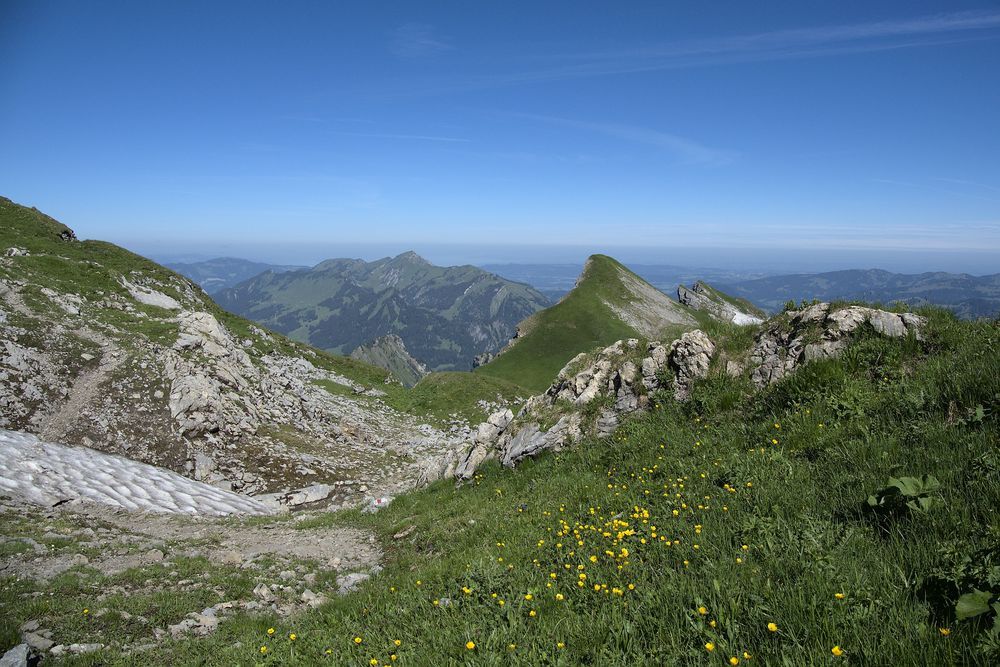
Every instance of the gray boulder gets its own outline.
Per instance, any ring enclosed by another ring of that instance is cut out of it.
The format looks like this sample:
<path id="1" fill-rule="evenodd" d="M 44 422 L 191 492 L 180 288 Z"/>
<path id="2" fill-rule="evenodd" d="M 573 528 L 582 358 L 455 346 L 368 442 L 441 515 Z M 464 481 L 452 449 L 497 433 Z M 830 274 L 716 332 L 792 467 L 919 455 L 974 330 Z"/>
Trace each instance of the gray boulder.
<path id="1" fill-rule="evenodd" d="M 27 667 L 31 658 L 31 650 L 27 643 L 22 643 L 5 652 L 0 659 L 0 667 Z"/>
<path id="2" fill-rule="evenodd" d="M 696 380 L 707 377 L 712 357 L 715 353 L 715 346 L 705 333 L 699 329 L 683 334 L 681 338 L 672 343 L 669 352 L 668 362 L 675 375 L 674 384 L 674 398 L 680 402 L 688 399 L 691 387 Z"/>

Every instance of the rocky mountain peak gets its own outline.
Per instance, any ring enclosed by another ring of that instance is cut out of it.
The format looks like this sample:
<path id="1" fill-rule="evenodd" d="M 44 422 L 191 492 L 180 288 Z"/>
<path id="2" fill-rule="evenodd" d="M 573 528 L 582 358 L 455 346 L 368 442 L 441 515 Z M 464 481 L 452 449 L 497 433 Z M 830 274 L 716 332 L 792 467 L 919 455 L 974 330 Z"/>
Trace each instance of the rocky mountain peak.
<path id="1" fill-rule="evenodd" d="M 402 265 L 431 266 L 430 262 L 418 254 L 414 251 L 410 250 L 398 255 L 391 260 L 391 264 Z"/>

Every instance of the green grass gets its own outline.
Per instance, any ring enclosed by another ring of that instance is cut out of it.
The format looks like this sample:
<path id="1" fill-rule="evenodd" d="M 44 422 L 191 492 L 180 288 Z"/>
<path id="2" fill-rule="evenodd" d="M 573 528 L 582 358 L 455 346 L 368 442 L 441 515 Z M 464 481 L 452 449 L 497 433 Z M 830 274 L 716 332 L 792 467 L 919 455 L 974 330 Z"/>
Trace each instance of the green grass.
<path id="1" fill-rule="evenodd" d="M 408 389 L 396 383 L 386 384 L 371 384 L 387 394 L 379 399 L 395 409 L 427 420 L 442 425 L 457 416 L 467 421 L 473 426 L 485 420 L 489 413 L 478 405 L 479 401 L 495 402 L 499 399 L 506 403 L 514 405 L 521 399 L 525 399 L 532 393 L 524 388 L 504 380 L 467 372 L 436 372 L 425 376 L 417 385 Z M 353 390 L 344 385 L 330 381 L 320 381 L 316 383 L 333 394 L 352 397 L 362 401 L 366 397 L 358 397 Z"/>
<path id="2" fill-rule="evenodd" d="M 239 618 L 208 639 L 167 644 L 143 656 L 149 664 L 182 665 L 386 664 L 411 665 L 726 665 L 732 656 L 742 665 L 996 665 L 1000 646 L 987 635 L 988 622 L 957 621 L 953 609 L 958 596 L 975 588 L 1000 593 L 997 509 L 1000 505 L 1000 332 L 994 323 L 960 323 L 938 311 L 930 311 L 927 341 L 882 339 L 869 331 L 854 342 L 841 360 L 813 363 L 763 393 L 717 374 L 695 386 L 691 402 L 682 405 L 658 395 L 656 410 L 627 422 L 614 437 L 527 462 L 512 472 L 490 464 L 465 488 L 447 481 L 404 495 L 376 516 L 354 512 L 319 515 L 302 526 L 354 524 L 374 529 L 387 551 L 386 569 L 359 591 L 295 618 Z M 895 477 L 927 475 L 940 479 L 941 490 L 931 511 L 879 516 L 867 510 L 866 499 Z M 393 540 L 392 535 L 411 525 L 417 528 L 406 540 Z"/>
<path id="3" fill-rule="evenodd" d="M 438 372 L 426 376 L 414 387 L 404 394 L 404 398 L 397 404 L 400 408 L 417 415 L 430 415 L 441 420 L 447 420 L 451 414 L 457 414 L 473 425 L 485 420 L 488 415 L 476 403 L 481 400 L 494 403 L 499 395 L 506 402 L 513 404 L 519 399 L 527 399 L 531 392 L 520 386 L 502 379 L 466 372 Z"/>
<path id="4" fill-rule="evenodd" d="M 522 335 L 511 348 L 489 363 L 476 369 L 476 373 L 495 377 L 519 384 L 535 392 L 544 391 L 564 365 L 578 353 L 605 346 L 622 339 L 641 337 L 635 329 L 625 323 L 606 305 L 607 301 L 615 302 L 622 298 L 621 275 L 628 270 L 609 257 L 597 254 L 591 258 L 580 283 L 559 303 L 535 314 L 522 323 Z"/>

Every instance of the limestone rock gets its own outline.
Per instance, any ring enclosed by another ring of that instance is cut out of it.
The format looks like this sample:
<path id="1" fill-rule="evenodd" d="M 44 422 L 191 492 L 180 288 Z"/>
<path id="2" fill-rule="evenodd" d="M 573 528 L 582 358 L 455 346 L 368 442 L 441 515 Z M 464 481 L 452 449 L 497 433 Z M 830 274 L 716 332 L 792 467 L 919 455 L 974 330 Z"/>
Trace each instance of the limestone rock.
<path id="1" fill-rule="evenodd" d="M 740 325 L 750 325 L 764 322 L 760 312 L 755 309 L 742 309 L 715 290 L 698 280 L 690 289 L 680 284 L 677 289 L 678 301 L 691 308 L 704 312 L 721 321 L 730 322 Z"/>
<path id="2" fill-rule="evenodd" d="M 361 572 L 356 572 L 343 575 L 337 577 L 338 593 L 341 595 L 346 595 L 356 590 L 360 585 L 370 577 L 369 573 Z"/>
<path id="3" fill-rule="evenodd" d="M 700 330 L 695 330 L 684 334 L 671 344 L 668 361 L 675 374 L 674 387 L 674 396 L 676 400 L 683 401 L 689 397 L 691 387 L 695 380 L 707 377 L 712 356 L 715 352 L 715 346 L 705 333 Z"/>
<path id="4" fill-rule="evenodd" d="M 181 310 L 181 305 L 176 299 L 156 290 L 143 286 L 134 284 L 123 278 L 122 283 L 133 299 L 142 304 L 163 308 L 169 310 Z"/>
<path id="5" fill-rule="evenodd" d="M 31 651 L 28 643 L 22 643 L 5 652 L 0 659 L 0 667 L 28 667 L 31 656 Z"/>
<path id="6" fill-rule="evenodd" d="M 889 337 L 901 337 L 912 334 L 920 340 L 925 319 L 911 313 L 898 314 L 861 306 L 850 306 L 832 311 L 829 303 L 818 303 L 798 311 L 787 312 L 787 321 L 778 320 L 759 334 L 749 356 L 749 364 L 752 368 L 751 379 L 755 386 L 760 388 L 782 379 L 804 362 L 838 357 L 847 346 L 850 337 L 867 322 L 878 334 Z"/>

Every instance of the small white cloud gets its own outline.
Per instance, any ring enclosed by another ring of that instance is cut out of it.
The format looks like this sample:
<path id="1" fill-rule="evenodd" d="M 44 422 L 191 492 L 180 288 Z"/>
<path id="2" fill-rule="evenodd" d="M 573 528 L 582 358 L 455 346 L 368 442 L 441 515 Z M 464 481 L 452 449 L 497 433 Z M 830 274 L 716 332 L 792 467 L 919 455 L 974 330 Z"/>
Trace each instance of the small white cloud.
<path id="1" fill-rule="evenodd" d="M 392 33 L 389 49 L 392 53 L 402 58 L 412 59 L 432 56 L 454 48 L 435 35 L 434 28 L 430 25 L 414 23 L 409 23 L 396 28 Z"/>

